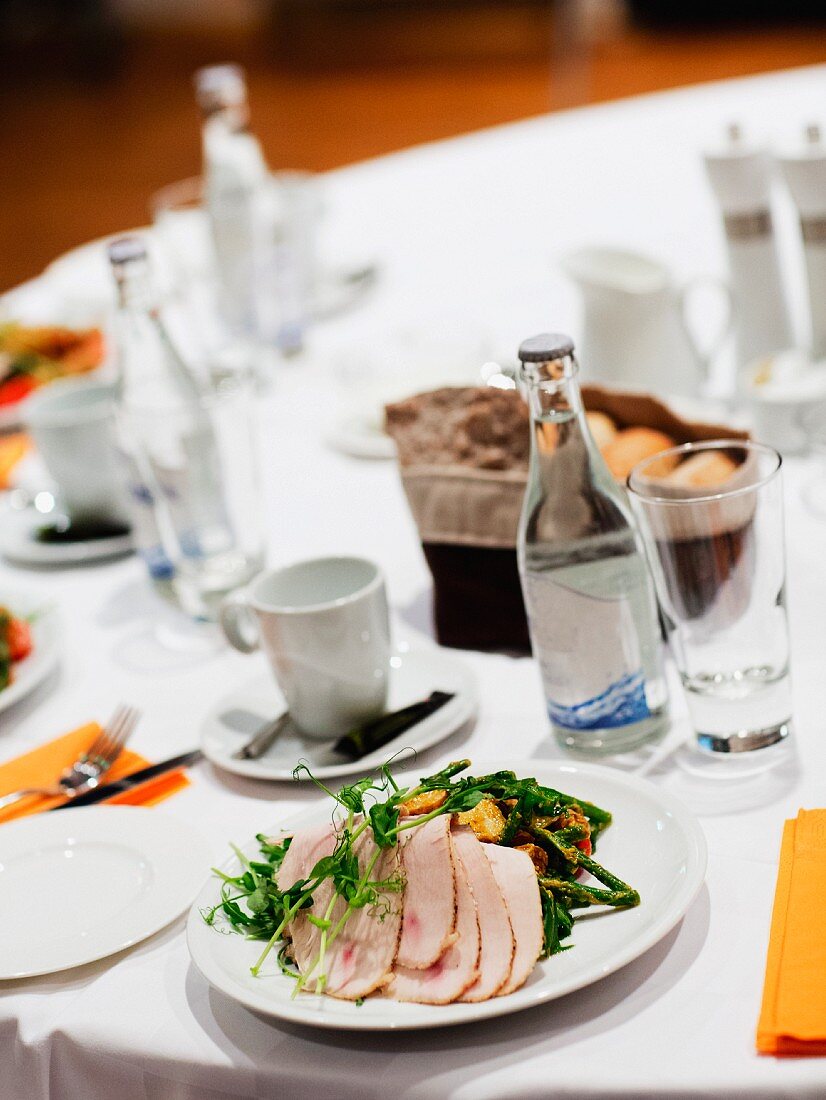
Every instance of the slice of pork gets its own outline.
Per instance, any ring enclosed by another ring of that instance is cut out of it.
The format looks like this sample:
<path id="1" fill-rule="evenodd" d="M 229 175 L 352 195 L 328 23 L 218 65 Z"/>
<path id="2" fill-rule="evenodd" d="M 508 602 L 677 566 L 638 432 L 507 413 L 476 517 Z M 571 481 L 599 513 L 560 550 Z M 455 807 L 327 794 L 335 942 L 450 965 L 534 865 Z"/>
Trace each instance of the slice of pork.
<path id="1" fill-rule="evenodd" d="M 306 878 L 319 857 L 315 855 L 316 849 L 329 842 L 329 851 L 332 851 L 334 844 L 334 826 L 329 822 L 298 830 L 293 835 L 291 843 L 285 855 L 277 875 L 277 883 L 280 890 L 284 891 L 301 879 Z"/>
<path id="2" fill-rule="evenodd" d="M 295 833 L 277 876 L 277 883 L 280 890 L 286 890 L 300 880 L 308 878 L 317 861 L 324 856 L 332 854 L 337 840 L 335 829 L 330 821 L 323 825 L 303 829 Z M 307 911 L 323 911 L 330 899 L 332 888 L 328 882 L 323 882 L 315 893 L 313 910 L 303 910 L 298 912 L 285 930 L 292 942 L 292 955 L 300 972 L 304 972 L 316 957 L 319 940 L 318 931 L 307 919 Z"/>
<path id="3" fill-rule="evenodd" d="M 389 991 L 391 996 L 399 1000 L 433 1004 L 446 1004 L 459 998 L 479 977 L 480 934 L 476 903 L 469 882 L 469 875 L 463 863 L 464 840 L 456 844 L 454 855 L 456 875 L 456 937 L 437 961 L 425 970 L 404 967 L 397 964 Z"/>
<path id="4" fill-rule="evenodd" d="M 543 924 L 538 881 L 533 863 L 527 853 L 510 848 L 492 844 L 483 844 L 483 851 L 489 862 L 495 878 L 508 908 L 515 944 L 510 974 L 503 986 L 498 991 L 499 996 L 510 993 L 522 986 L 533 970 L 543 946 Z"/>
<path id="5" fill-rule="evenodd" d="M 515 944 L 508 909 L 489 862 L 484 853 L 485 846 L 478 839 L 472 829 L 464 826 L 454 826 L 452 833 L 455 849 L 459 854 L 476 901 L 480 932 L 479 978 L 459 997 L 463 1001 L 482 1001 L 494 996 L 503 986 L 510 976 Z"/>
<path id="6" fill-rule="evenodd" d="M 397 966 L 425 970 L 442 956 L 454 933 L 457 906 L 453 847 L 450 832 L 450 816 L 443 815 L 401 834 L 401 859 L 406 882 L 401 937 L 398 950 Z"/>
<path id="7" fill-rule="evenodd" d="M 398 945 L 401 924 L 402 892 L 380 889 L 377 903 L 355 910 L 336 938 L 326 949 L 323 971 L 326 977 L 325 992 L 339 998 L 353 1000 L 366 996 L 389 981 Z M 297 914 L 289 926 L 293 957 L 300 972 L 311 975 L 305 987 L 309 991 L 315 990 L 322 970 L 316 963 L 322 943 L 322 931 L 307 918 L 310 913 L 318 919 L 325 918 L 334 893 L 332 881 L 324 880 L 314 893 L 312 907 Z M 295 877 L 308 877 L 317 860 L 333 852 L 337 837 L 329 828 L 326 837 L 316 832 L 315 847 L 307 839 L 303 873 Z M 370 875 L 371 881 L 382 881 L 399 875 L 397 848 L 381 852 Z M 354 848 L 362 873 L 377 850 L 371 831 L 367 830 L 355 843 Z M 341 897 L 335 899 L 329 918 L 333 927 L 347 909 L 347 902 Z M 279 874 L 279 884 L 283 890 L 290 882 Z"/>
<path id="8" fill-rule="evenodd" d="M 378 904 L 356 910 L 328 951 L 326 968 L 328 993 L 337 998 L 355 1000 L 364 997 L 387 984 L 391 979 L 401 932 L 403 893 L 379 890 Z M 400 880 L 399 848 L 383 849 L 370 875 L 372 881 Z M 357 843 L 359 863 L 363 872 L 377 848 L 369 830 Z M 344 911 L 345 903 L 340 898 L 334 908 L 333 922 Z"/>

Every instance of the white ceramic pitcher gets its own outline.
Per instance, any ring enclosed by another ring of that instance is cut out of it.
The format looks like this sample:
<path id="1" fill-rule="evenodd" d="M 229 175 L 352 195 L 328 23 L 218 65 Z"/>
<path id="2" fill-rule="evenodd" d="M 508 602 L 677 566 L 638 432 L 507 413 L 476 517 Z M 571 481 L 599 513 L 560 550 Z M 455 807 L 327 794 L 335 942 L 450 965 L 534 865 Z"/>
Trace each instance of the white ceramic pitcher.
<path id="1" fill-rule="evenodd" d="M 667 268 L 657 260 L 636 253 L 612 248 L 584 248 L 568 254 L 562 261 L 562 269 L 579 286 L 584 298 L 584 328 L 580 345 L 583 376 L 591 381 L 662 394 L 699 397 L 716 356 L 731 328 L 733 311 L 731 291 L 725 282 L 712 276 L 700 276 L 681 287 L 675 285 Z M 687 316 L 689 300 L 694 292 L 712 287 L 724 297 L 723 320 L 715 322 L 718 330 L 703 348 L 690 328 Z"/>

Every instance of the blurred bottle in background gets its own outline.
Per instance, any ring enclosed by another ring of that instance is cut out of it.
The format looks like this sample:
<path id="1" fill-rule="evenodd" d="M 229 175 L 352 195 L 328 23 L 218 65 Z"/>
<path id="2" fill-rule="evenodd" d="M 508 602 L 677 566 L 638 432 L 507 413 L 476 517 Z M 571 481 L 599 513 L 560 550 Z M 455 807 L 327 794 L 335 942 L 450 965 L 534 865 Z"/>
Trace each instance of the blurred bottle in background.
<path id="1" fill-rule="evenodd" d="M 209 618 L 197 592 L 185 584 L 187 574 L 233 550 L 233 539 L 226 513 L 221 459 L 212 421 L 203 401 L 207 394 L 177 350 L 162 318 L 144 243 L 137 236 L 114 240 L 108 250 L 118 292 L 116 331 L 118 362 L 117 398 L 121 448 L 124 455 L 137 544 L 152 579 L 163 596 L 173 596 L 193 618 Z"/>
<path id="2" fill-rule="evenodd" d="M 260 144 L 248 128 L 249 118 L 246 84 L 243 71 L 238 65 L 225 64 L 202 68 L 195 73 L 197 98 L 202 113 L 203 165 L 205 201 L 211 227 L 221 287 L 221 309 L 229 326 L 238 335 L 253 337 L 257 331 L 255 274 L 256 262 L 256 234 L 261 194 L 267 191 L 268 172 Z"/>
<path id="3" fill-rule="evenodd" d="M 237 65 L 225 64 L 202 68 L 194 74 L 197 96 L 203 119 L 203 189 L 220 285 L 220 310 L 226 324 L 236 337 L 256 342 L 260 348 L 269 347 L 288 357 L 303 350 L 315 279 L 315 237 L 321 209 L 312 175 L 298 172 L 269 173 L 259 141 L 250 133 L 246 85 L 243 70 Z"/>
<path id="4" fill-rule="evenodd" d="M 137 550 L 145 564 L 154 587 L 162 597 L 174 600 L 173 578 L 174 568 L 163 548 L 156 512 L 153 492 L 131 441 L 125 435 L 122 411 L 140 385 L 141 363 L 141 349 L 146 342 L 147 316 L 151 301 L 151 292 L 148 286 L 148 260 L 143 243 L 136 238 L 128 237 L 111 242 L 108 252 L 117 291 L 117 312 L 114 323 L 118 365 L 116 397 L 119 415 L 118 422 L 119 447 L 126 484 L 134 538 Z"/>

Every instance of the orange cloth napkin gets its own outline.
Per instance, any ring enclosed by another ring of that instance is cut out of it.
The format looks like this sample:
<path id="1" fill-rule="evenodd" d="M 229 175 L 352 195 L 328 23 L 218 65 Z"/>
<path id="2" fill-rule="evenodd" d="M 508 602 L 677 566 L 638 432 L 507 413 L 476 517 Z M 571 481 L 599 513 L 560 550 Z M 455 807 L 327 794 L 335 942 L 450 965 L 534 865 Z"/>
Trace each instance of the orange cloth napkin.
<path id="1" fill-rule="evenodd" d="M 71 765 L 85 749 L 90 746 L 100 731 L 98 723 L 90 723 L 0 766 L 0 796 L 27 786 L 50 786 L 63 769 Z M 163 800 L 190 784 L 183 770 L 164 774 L 132 791 L 121 793 L 110 800 L 110 804 L 151 806 Z M 0 823 L 30 814 L 50 809 L 64 801 L 63 797 L 32 797 L 24 799 L 0 811 Z M 149 762 L 145 758 L 125 748 L 108 773 L 107 779 L 121 778 L 146 766 Z"/>
<path id="2" fill-rule="evenodd" d="M 797 819 L 785 822 L 770 935 L 763 1000 L 757 1035 L 757 1048 L 760 1053 L 782 1055 L 826 1055 L 826 810 L 800 810 Z"/>

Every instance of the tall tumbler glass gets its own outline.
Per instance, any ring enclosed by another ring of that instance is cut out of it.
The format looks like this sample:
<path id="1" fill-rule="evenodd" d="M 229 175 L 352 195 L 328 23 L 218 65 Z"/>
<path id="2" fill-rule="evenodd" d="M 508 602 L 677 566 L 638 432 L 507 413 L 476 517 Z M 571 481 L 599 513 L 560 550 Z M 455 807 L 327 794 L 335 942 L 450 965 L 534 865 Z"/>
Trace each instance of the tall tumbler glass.
<path id="1" fill-rule="evenodd" d="M 249 581 L 262 567 L 264 550 L 255 434 L 252 417 L 253 389 L 250 378 L 235 374 L 214 379 L 211 388 L 198 398 L 165 405 L 130 406 L 128 418 L 130 433 L 136 443 L 141 470 L 152 492 L 163 549 L 174 567 L 174 590 L 181 608 L 196 620 L 213 621 L 225 595 Z"/>
<path id="2" fill-rule="evenodd" d="M 752 442 L 724 440 L 688 444 L 668 450 L 638 464 L 628 478 L 631 502 L 643 530 L 667 638 L 686 693 L 691 721 L 701 748 L 714 753 L 742 753 L 778 744 L 791 733 L 792 701 L 789 670 L 789 643 L 785 596 L 785 566 L 781 458 L 772 448 Z"/>

